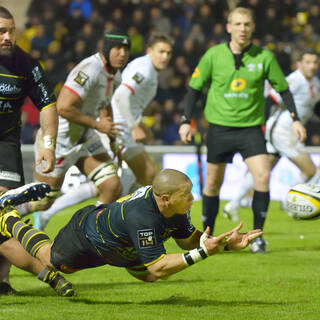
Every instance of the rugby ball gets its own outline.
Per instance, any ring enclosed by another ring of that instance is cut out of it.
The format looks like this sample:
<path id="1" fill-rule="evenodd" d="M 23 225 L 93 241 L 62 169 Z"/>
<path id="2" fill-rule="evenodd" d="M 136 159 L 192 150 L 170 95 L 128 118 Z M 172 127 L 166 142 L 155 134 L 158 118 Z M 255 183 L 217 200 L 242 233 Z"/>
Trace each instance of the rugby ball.
<path id="1" fill-rule="evenodd" d="M 300 219 L 305 220 L 319 218 L 320 216 L 320 186 L 315 184 L 307 183 L 299 184 L 291 188 L 288 193 L 287 198 L 287 209 L 289 216 L 290 216 L 296 219 Z"/>

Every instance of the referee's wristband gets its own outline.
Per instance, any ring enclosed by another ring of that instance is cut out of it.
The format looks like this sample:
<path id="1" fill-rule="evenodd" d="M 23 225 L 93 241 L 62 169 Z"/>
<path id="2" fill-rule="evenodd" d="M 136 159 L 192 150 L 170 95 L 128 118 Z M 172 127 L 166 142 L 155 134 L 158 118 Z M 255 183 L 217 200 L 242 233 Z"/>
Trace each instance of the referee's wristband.
<path id="1" fill-rule="evenodd" d="M 208 256 L 204 249 L 202 248 L 198 248 L 191 250 L 181 255 L 186 265 L 189 266 L 194 264 L 208 257 Z"/>
<path id="2" fill-rule="evenodd" d="M 180 122 L 180 125 L 185 124 L 190 124 L 191 120 L 190 122 L 190 118 L 189 120 L 185 115 L 182 115 Z"/>
<path id="3" fill-rule="evenodd" d="M 290 114 L 292 118 L 293 121 L 300 121 L 300 120 L 297 114 L 293 112 L 290 113 Z"/>

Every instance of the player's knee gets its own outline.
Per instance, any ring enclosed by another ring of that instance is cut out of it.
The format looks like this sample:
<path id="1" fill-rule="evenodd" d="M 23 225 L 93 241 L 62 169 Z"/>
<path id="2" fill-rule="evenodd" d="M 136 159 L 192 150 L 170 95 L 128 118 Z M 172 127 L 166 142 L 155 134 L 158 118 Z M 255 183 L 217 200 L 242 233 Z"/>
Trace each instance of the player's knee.
<path id="1" fill-rule="evenodd" d="M 117 177 L 117 167 L 112 161 L 109 161 L 102 163 L 93 170 L 88 176 L 88 177 L 97 187 L 108 180 L 112 180 L 115 177 Z"/>
<path id="2" fill-rule="evenodd" d="M 269 189 L 269 185 L 270 173 L 269 171 L 264 171 L 254 177 L 255 187 L 258 190 L 267 190 Z"/>
<path id="3" fill-rule="evenodd" d="M 120 182 L 119 176 L 115 176 L 105 181 L 101 184 L 98 186 L 100 196 L 104 199 L 103 202 L 107 203 L 113 201 L 114 201 L 120 197 L 122 192 L 122 186 Z"/>
<path id="4" fill-rule="evenodd" d="M 218 195 L 220 190 L 221 185 L 223 184 L 219 182 L 220 181 L 214 179 L 210 180 L 211 179 L 206 179 L 204 190 L 207 195 Z"/>
<path id="5" fill-rule="evenodd" d="M 61 191 L 57 189 L 51 189 L 51 191 L 42 199 L 38 201 L 34 201 L 30 202 L 30 204 L 31 212 L 45 210 L 49 209 L 55 200 L 61 195 Z"/>

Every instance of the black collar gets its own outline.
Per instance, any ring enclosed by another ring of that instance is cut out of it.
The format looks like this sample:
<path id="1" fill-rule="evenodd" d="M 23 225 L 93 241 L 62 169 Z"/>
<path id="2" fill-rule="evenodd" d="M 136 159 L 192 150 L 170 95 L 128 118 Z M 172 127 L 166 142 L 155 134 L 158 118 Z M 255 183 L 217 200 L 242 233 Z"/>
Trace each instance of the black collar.
<path id="1" fill-rule="evenodd" d="M 245 52 L 249 50 L 251 48 L 252 44 L 251 42 L 247 47 L 246 47 L 243 49 L 241 53 L 237 54 L 233 53 L 230 47 L 230 42 L 228 42 L 228 46 L 230 50 L 234 57 L 235 65 L 236 70 L 237 70 L 241 67 L 242 63 L 242 58 Z"/>

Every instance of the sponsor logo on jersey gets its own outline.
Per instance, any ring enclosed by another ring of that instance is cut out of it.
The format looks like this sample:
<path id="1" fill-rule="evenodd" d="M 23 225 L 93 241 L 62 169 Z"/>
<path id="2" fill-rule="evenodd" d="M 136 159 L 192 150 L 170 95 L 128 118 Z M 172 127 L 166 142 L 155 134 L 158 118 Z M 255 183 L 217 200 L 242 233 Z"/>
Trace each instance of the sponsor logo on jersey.
<path id="1" fill-rule="evenodd" d="M 41 70 L 40 70 L 39 66 L 36 66 L 36 67 L 32 69 L 32 73 L 34 78 L 34 81 L 37 82 L 42 78 Z"/>
<path id="2" fill-rule="evenodd" d="M 192 78 L 196 78 L 196 77 L 200 76 L 200 70 L 197 66 L 192 74 Z"/>
<path id="3" fill-rule="evenodd" d="M 39 83 L 38 85 L 41 90 L 42 95 L 45 100 L 48 99 L 48 94 L 46 86 L 42 83 Z"/>
<path id="4" fill-rule="evenodd" d="M 250 63 L 252 64 L 248 64 L 247 67 L 249 72 L 254 72 L 257 67 L 259 69 L 257 70 L 262 70 L 263 68 L 263 64 L 261 63 L 256 64 Z"/>
<path id="5" fill-rule="evenodd" d="M 83 72 L 81 71 L 79 71 L 77 75 L 74 79 L 74 81 L 78 83 L 79 85 L 84 86 L 84 85 L 89 78 L 89 76 Z"/>
<path id="6" fill-rule="evenodd" d="M 249 72 L 253 72 L 255 70 L 255 66 L 257 65 L 254 64 L 249 64 L 247 65 L 248 69 Z"/>
<path id="7" fill-rule="evenodd" d="M 242 78 L 237 78 L 232 81 L 230 85 L 230 89 L 235 92 L 238 92 L 243 90 L 244 88 L 245 90 L 246 84 L 246 80 Z"/>
<path id="8" fill-rule="evenodd" d="M 13 109 L 10 103 L 11 102 L 5 101 L 0 101 L 0 113 L 11 113 L 13 112 L 12 108 Z"/>
<path id="9" fill-rule="evenodd" d="M 142 229 L 144 230 L 139 230 L 137 231 L 139 243 L 139 246 L 140 248 L 145 247 L 155 246 L 156 241 L 155 240 L 155 234 L 153 229 Z"/>
<path id="10" fill-rule="evenodd" d="M 138 72 L 131 78 L 139 84 L 144 80 L 144 76 L 140 73 Z"/>
<path id="11" fill-rule="evenodd" d="M 2 83 L 1 85 L 0 83 L 0 94 L 16 94 L 20 93 L 22 89 L 16 86 L 17 85 L 6 84 Z"/>
<path id="12" fill-rule="evenodd" d="M 21 180 L 21 176 L 17 173 L 9 171 L 1 170 L 0 171 L 0 179 L 3 180 L 7 180 L 11 181 L 20 182 Z"/>

